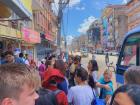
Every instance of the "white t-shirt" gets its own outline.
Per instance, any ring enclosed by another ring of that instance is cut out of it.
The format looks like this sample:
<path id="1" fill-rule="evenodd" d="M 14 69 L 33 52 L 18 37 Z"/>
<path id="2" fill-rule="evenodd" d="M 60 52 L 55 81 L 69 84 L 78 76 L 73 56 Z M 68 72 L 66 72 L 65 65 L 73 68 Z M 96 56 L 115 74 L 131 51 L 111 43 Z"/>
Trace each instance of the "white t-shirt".
<path id="1" fill-rule="evenodd" d="M 92 74 L 92 76 L 95 82 L 99 81 L 98 80 L 97 75 L 97 71 L 93 71 Z"/>
<path id="2" fill-rule="evenodd" d="M 84 86 L 76 85 L 78 86 L 71 87 L 69 91 L 68 92 L 68 101 L 69 103 L 73 102 L 74 105 L 91 105 L 91 103 L 94 97 L 93 93 L 94 89 L 92 92 L 92 88 L 88 85 L 82 85 Z"/>

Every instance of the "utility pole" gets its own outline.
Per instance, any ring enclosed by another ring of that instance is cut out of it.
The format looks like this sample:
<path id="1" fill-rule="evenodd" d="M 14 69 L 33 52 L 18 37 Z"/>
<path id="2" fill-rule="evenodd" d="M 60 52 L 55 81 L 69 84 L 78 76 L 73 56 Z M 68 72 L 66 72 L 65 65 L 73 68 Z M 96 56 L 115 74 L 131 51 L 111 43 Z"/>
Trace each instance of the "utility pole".
<path id="1" fill-rule="evenodd" d="M 114 6 L 113 11 L 113 40 L 114 44 L 113 42 L 114 46 L 114 51 L 116 48 L 116 32 L 115 27 L 116 29 L 115 24 L 116 20 L 115 11 L 116 10 Z"/>
<path id="2" fill-rule="evenodd" d="M 58 15 L 57 20 L 58 18 L 58 24 L 57 22 L 58 27 L 57 40 L 57 44 L 60 49 L 61 43 L 61 24 L 63 16 L 63 11 L 66 7 L 70 0 L 59 0 L 59 4 Z"/>

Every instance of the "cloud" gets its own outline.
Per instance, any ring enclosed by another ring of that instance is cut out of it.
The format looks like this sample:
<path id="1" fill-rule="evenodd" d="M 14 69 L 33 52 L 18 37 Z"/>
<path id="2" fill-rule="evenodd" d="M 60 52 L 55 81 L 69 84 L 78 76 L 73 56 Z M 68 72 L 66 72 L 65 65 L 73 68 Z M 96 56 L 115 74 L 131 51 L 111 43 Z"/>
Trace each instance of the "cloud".
<path id="1" fill-rule="evenodd" d="M 69 6 L 72 7 L 80 3 L 80 0 L 70 0 Z"/>
<path id="2" fill-rule="evenodd" d="M 88 18 L 84 20 L 82 24 L 80 24 L 80 29 L 79 27 L 78 32 L 82 33 L 86 33 L 86 32 L 91 24 L 92 23 L 96 20 L 96 18 L 92 16 L 88 17 Z"/>
<path id="3" fill-rule="evenodd" d="M 76 7 L 76 10 L 85 10 L 85 7 Z"/>
<path id="4" fill-rule="evenodd" d="M 52 8 L 55 13 L 58 14 L 59 4 L 59 0 L 54 0 L 54 3 L 52 3 Z M 80 0 L 70 0 L 69 3 L 69 7 L 71 8 L 76 5 L 77 5 L 82 1 Z M 62 0 L 65 1 L 67 0 Z M 80 8 L 83 9 L 85 8 Z"/>
<path id="5" fill-rule="evenodd" d="M 122 4 L 127 4 L 128 0 L 123 0 Z"/>
<path id="6" fill-rule="evenodd" d="M 66 38 L 68 46 L 69 45 L 70 45 L 74 37 L 72 35 L 68 35 Z"/>

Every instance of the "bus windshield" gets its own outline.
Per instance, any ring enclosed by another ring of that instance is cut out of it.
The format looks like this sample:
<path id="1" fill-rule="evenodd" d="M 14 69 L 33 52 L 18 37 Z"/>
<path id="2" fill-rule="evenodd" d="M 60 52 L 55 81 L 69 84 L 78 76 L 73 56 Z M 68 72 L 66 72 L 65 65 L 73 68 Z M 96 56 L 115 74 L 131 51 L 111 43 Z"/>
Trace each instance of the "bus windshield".
<path id="1" fill-rule="evenodd" d="M 140 60 L 140 56 L 139 58 L 140 52 L 140 34 L 135 34 L 137 35 L 133 35 L 129 37 L 126 41 L 124 48 L 123 54 L 122 55 L 120 64 L 124 66 L 125 66 L 140 65 L 138 63 Z"/>

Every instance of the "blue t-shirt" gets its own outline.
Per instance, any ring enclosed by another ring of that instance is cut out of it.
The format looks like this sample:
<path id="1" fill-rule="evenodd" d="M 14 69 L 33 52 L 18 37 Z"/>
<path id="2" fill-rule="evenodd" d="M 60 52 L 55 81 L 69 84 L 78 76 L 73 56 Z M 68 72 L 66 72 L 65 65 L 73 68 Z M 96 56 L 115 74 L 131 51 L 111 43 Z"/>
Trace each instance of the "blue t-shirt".
<path id="1" fill-rule="evenodd" d="M 99 98 L 103 99 L 107 96 L 105 95 L 111 95 L 112 97 L 113 93 L 113 82 L 112 81 L 106 82 L 105 81 L 103 75 L 99 80 L 98 82 L 101 84 L 105 84 L 109 86 L 111 89 L 112 90 L 108 90 L 104 88 L 101 88 L 100 93 L 100 97 Z"/>

